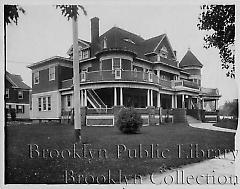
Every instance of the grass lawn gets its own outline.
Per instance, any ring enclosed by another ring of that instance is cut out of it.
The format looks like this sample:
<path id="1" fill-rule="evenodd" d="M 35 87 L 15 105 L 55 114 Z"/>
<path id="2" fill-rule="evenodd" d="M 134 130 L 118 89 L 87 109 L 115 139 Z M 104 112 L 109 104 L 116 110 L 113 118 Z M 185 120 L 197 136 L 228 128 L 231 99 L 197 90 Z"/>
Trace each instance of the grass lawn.
<path id="1" fill-rule="evenodd" d="M 236 119 L 222 119 L 224 120 L 220 120 L 218 123 L 214 124 L 214 126 L 224 128 L 232 129 L 237 130 L 238 124 L 238 120 Z"/>
<path id="2" fill-rule="evenodd" d="M 229 149 L 234 150 L 234 134 L 230 133 L 211 131 L 189 127 L 185 124 L 166 125 L 158 127 L 143 127 L 140 134 L 133 134 L 129 135 L 123 134 L 116 128 L 112 127 L 85 127 L 82 129 L 83 141 L 85 144 L 85 151 L 82 144 L 76 144 L 76 151 L 80 157 L 74 156 L 73 149 L 73 137 L 74 131 L 73 126 L 54 123 L 53 124 L 27 125 L 9 126 L 5 128 L 6 138 L 6 183 L 67 183 L 85 183 L 83 182 L 94 183 L 125 183 L 126 179 L 132 178 L 136 175 L 142 176 L 156 172 L 163 167 L 167 169 L 175 168 L 183 165 L 201 161 L 207 158 L 213 157 L 213 154 L 207 157 L 205 152 L 205 156 L 199 155 L 199 157 L 189 155 L 192 148 L 195 154 L 195 148 L 189 145 L 198 145 L 199 150 L 220 149 L 220 150 Z M 36 151 L 36 148 L 33 144 L 38 145 L 39 155 Z M 183 144 L 180 151 L 177 144 Z M 140 143 L 143 150 L 140 153 Z M 153 147 L 153 154 L 151 151 L 151 144 Z M 31 152 L 30 148 L 30 144 L 33 149 Z M 136 158 L 133 157 L 136 151 Z M 56 153 L 61 153 L 58 157 Z M 93 182 L 91 175 L 94 177 Z M 145 152 L 148 151 L 148 156 Z M 181 155 L 179 158 L 179 151 Z"/>

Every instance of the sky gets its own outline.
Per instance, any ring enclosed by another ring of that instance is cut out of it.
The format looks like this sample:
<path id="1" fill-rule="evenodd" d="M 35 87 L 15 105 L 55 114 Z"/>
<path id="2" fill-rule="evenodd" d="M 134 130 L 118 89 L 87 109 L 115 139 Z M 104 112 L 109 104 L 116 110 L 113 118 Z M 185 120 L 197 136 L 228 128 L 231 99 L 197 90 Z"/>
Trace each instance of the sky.
<path id="1" fill-rule="evenodd" d="M 146 39 L 166 33 L 173 48 L 177 53 L 177 58 L 180 62 L 189 47 L 203 65 L 202 72 L 202 86 L 214 88 L 218 88 L 222 96 L 218 105 L 223 105 L 226 100 L 231 101 L 238 96 L 237 81 L 226 77 L 225 72 L 227 71 L 221 69 L 221 61 L 219 57 L 218 50 L 214 48 L 208 49 L 203 48 L 204 42 L 203 37 L 208 32 L 198 30 L 197 25 L 200 12 L 200 4 L 192 3 L 172 3 L 165 1 L 155 2 L 144 1 L 100 1 L 84 1 L 81 3 L 85 8 L 88 14 L 87 16 L 80 14 L 78 27 L 79 33 L 79 38 L 90 41 L 90 19 L 93 17 L 99 17 L 100 21 L 100 35 L 110 29 L 111 27 L 116 26 L 139 35 Z M 7 62 L 6 69 L 11 73 L 16 74 L 20 74 L 26 83 L 31 87 L 31 70 L 26 67 L 28 65 L 56 55 L 67 57 L 66 53 L 72 43 L 72 22 L 61 15 L 61 12 L 51 5 L 38 5 L 20 4 L 27 11 L 24 15 L 20 14 L 18 25 L 10 24 L 7 27 Z"/>

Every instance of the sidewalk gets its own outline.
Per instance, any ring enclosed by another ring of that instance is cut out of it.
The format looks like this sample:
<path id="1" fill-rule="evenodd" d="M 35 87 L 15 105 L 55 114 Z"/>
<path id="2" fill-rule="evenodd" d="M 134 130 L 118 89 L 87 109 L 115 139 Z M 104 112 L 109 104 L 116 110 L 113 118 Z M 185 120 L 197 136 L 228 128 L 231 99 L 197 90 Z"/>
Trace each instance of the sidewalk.
<path id="1" fill-rule="evenodd" d="M 204 184 L 210 184 L 208 185 L 219 184 L 223 185 L 225 184 L 230 185 L 234 185 L 239 183 L 239 175 L 236 176 L 235 171 L 235 162 L 233 153 L 228 153 L 214 159 L 210 159 L 197 163 L 186 165 L 179 168 L 167 171 L 163 173 L 154 173 L 153 175 L 149 175 L 142 180 L 142 184 L 152 184 L 156 185 L 165 184 L 178 184 L 182 185 L 184 184 L 188 185 L 195 184 L 199 185 Z M 203 123 L 197 120 L 190 116 L 188 116 L 187 119 L 190 126 L 196 128 L 212 130 L 216 131 L 236 133 L 236 130 L 229 129 L 217 127 L 213 126 L 213 123 Z"/>
<path id="2" fill-rule="evenodd" d="M 236 130 L 224 128 L 217 127 L 213 126 L 213 123 L 190 123 L 188 124 L 192 127 L 203 129 L 214 130 L 214 131 L 229 132 L 236 133 Z"/>
<path id="3" fill-rule="evenodd" d="M 154 175 L 149 175 L 143 179 L 142 184 L 152 184 L 156 185 L 165 184 L 180 184 L 180 185 L 184 184 L 189 185 L 196 184 L 200 185 L 205 184 L 213 185 L 214 184 L 225 184 L 230 185 L 237 184 L 238 178 L 236 181 L 235 168 L 234 159 L 233 154 L 229 153 L 224 157 L 220 157 L 221 159 L 218 158 L 214 159 L 206 160 L 202 162 L 188 165 L 162 173 L 162 174 L 158 173 L 152 174 Z"/>
<path id="4" fill-rule="evenodd" d="M 189 124 L 189 126 L 196 128 L 205 129 L 217 131 L 227 132 L 236 133 L 236 130 L 224 128 L 217 127 L 213 126 L 213 123 L 203 123 L 200 121 L 196 119 L 191 116 L 187 115 L 187 120 Z"/>

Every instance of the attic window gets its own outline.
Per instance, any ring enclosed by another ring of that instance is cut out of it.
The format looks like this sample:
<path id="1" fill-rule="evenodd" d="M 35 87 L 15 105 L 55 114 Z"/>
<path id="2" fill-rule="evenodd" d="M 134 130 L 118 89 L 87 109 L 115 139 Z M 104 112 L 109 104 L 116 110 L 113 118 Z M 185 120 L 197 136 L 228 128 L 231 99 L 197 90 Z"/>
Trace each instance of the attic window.
<path id="1" fill-rule="evenodd" d="M 160 51 L 160 56 L 166 58 L 167 58 L 168 52 L 166 47 L 164 46 L 163 46 Z"/>
<path id="2" fill-rule="evenodd" d="M 130 43 L 135 44 L 135 42 L 134 42 L 130 39 L 127 38 L 123 39 L 123 40 Z"/>

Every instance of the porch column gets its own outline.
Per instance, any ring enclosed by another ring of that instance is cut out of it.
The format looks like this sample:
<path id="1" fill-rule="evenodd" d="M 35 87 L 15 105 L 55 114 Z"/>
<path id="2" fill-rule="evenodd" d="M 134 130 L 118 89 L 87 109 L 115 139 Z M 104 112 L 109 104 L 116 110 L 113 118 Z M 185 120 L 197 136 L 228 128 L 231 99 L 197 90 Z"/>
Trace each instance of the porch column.
<path id="1" fill-rule="evenodd" d="M 202 98 L 202 109 L 204 110 L 205 109 L 204 104 L 204 98 Z"/>
<path id="2" fill-rule="evenodd" d="M 184 98 L 184 94 L 182 94 L 182 108 L 185 108 Z"/>
<path id="3" fill-rule="evenodd" d="M 153 106 L 153 90 L 150 90 L 151 94 L 150 100 L 151 98 L 150 105 L 151 106 Z"/>
<path id="4" fill-rule="evenodd" d="M 81 102 L 80 100 L 81 104 L 80 106 L 83 107 L 83 90 L 80 91 L 81 97 Z"/>
<path id="5" fill-rule="evenodd" d="M 123 106 L 123 88 L 121 86 L 120 91 L 120 105 Z"/>
<path id="6" fill-rule="evenodd" d="M 85 99 L 84 103 L 84 106 L 87 106 L 87 90 L 85 88 L 85 96 L 84 101 Z"/>
<path id="7" fill-rule="evenodd" d="M 157 107 L 160 108 L 161 107 L 161 103 L 160 92 L 158 92 L 157 97 Z"/>
<path id="8" fill-rule="evenodd" d="M 117 106 L 117 90 L 115 86 L 114 89 L 114 106 Z"/>
<path id="9" fill-rule="evenodd" d="M 191 106 L 192 105 L 191 101 L 192 103 L 192 99 L 189 95 L 188 100 L 188 109 L 192 109 Z"/>
<path id="10" fill-rule="evenodd" d="M 174 95 L 175 108 L 179 108 L 177 106 L 178 103 L 177 102 L 177 95 Z"/>
<path id="11" fill-rule="evenodd" d="M 147 93 L 147 106 L 150 106 L 150 92 L 148 88 Z"/>
<path id="12" fill-rule="evenodd" d="M 218 100 L 216 98 L 215 103 L 215 107 L 216 105 L 215 109 L 218 110 Z"/>
<path id="13" fill-rule="evenodd" d="M 157 70 L 157 75 L 160 79 L 160 70 Z"/>
<path id="14" fill-rule="evenodd" d="M 172 106 L 170 107 L 175 108 L 174 95 L 170 95 L 172 96 L 172 105 L 171 103 Z"/>

